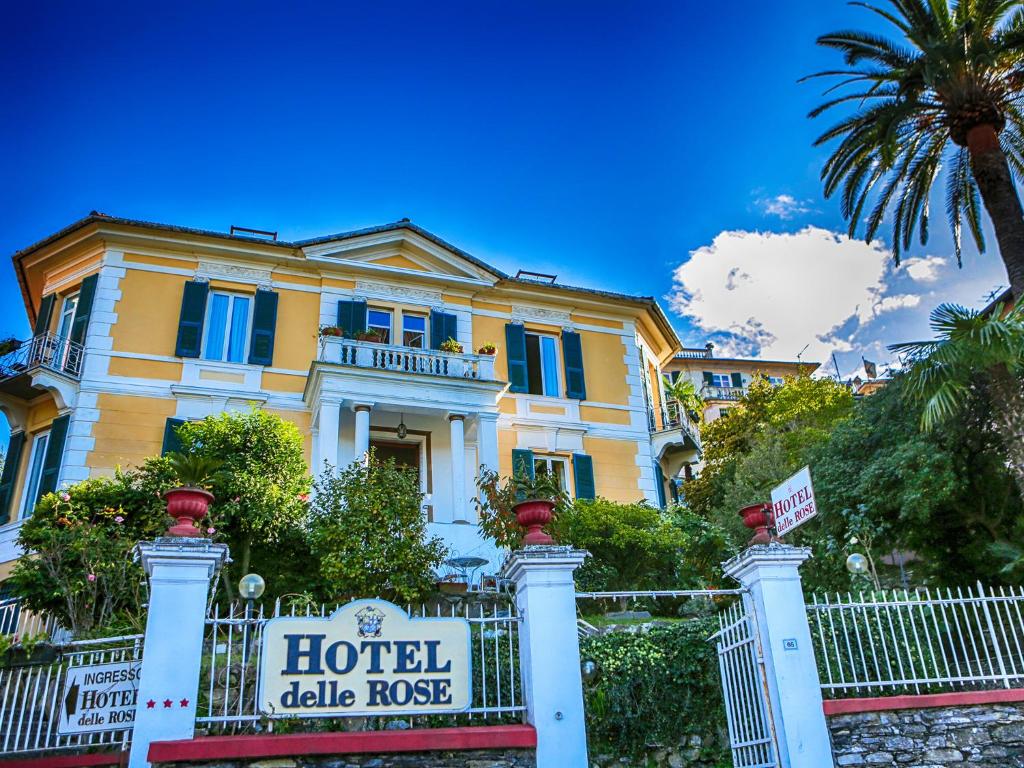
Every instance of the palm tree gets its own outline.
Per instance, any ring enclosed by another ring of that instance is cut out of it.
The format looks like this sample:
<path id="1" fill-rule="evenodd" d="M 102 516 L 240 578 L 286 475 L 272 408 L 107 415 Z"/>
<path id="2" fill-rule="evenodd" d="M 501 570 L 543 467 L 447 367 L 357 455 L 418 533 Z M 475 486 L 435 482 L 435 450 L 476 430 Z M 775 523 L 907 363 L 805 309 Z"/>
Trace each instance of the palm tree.
<path id="1" fill-rule="evenodd" d="M 969 396 L 978 389 L 986 390 L 992 405 L 991 424 L 1003 444 L 1008 466 L 1024 498 L 1024 388 L 1021 377 L 1024 372 L 1024 300 L 1004 314 L 1005 307 L 999 304 L 991 311 L 977 311 L 950 304 L 942 304 L 933 311 L 930 318 L 931 327 L 938 337 L 935 341 L 905 343 L 891 346 L 890 350 L 905 354 L 912 365 L 906 377 L 907 393 L 923 405 L 921 421 L 924 430 L 931 430 L 939 424 L 962 414 Z"/>
<path id="2" fill-rule="evenodd" d="M 663 376 L 663 390 L 667 398 L 678 403 L 683 412 L 690 415 L 692 420 L 699 421 L 704 410 L 704 401 L 693 382 L 689 379 L 681 376 L 673 382 L 668 376 Z"/>
<path id="3" fill-rule="evenodd" d="M 822 171 L 825 196 L 830 197 L 842 186 L 841 209 L 852 238 L 863 219 L 865 239 L 871 242 L 889 211 L 892 215 L 892 252 L 897 265 L 917 232 L 922 245 L 928 241 L 931 191 L 941 170 L 946 172 L 946 211 L 959 264 L 961 256 L 961 226 L 965 220 L 980 252 L 986 249 L 980 219 L 982 203 L 991 219 L 1014 297 L 1024 296 L 1024 215 L 1012 175 L 1024 172 L 1024 118 L 1020 112 L 1024 72 L 1024 11 L 1020 0 L 889 0 L 892 10 L 856 2 L 898 28 L 900 41 L 860 31 L 838 31 L 818 38 L 818 44 L 842 52 L 846 67 L 811 76 L 843 78 L 826 92 L 847 89 L 811 112 L 812 118 L 840 106 L 855 104 L 855 111 L 818 138 L 816 146 L 840 139 Z"/>

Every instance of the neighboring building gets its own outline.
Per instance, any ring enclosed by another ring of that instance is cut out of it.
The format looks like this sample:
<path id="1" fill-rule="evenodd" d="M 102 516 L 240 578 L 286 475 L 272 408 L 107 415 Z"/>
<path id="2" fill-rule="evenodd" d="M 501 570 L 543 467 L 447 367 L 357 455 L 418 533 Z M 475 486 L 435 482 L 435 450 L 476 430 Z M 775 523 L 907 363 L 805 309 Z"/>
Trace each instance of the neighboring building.
<path id="1" fill-rule="evenodd" d="M 13 260 L 34 335 L 0 360 L 0 408 L 13 430 L 0 488 L 0 551 L 0 580 L 9 571 L 19 524 L 43 493 L 89 477 L 106 475 L 173 447 L 177 423 L 255 404 L 295 422 L 305 436 L 309 466 L 347 465 L 371 447 L 418 470 L 431 532 L 444 538 L 455 554 L 484 556 L 496 569 L 499 553 L 479 536 L 472 500 L 480 464 L 510 475 L 515 456 L 539 472 L 554 472 L 570 495 L 663 504 L 672 467 L 697 458 L 697 431 L 673 421 L 661 403 L 661 372 L 682 346 L 656 301 L 506 275 L 407 221 L 297 242 L 174 227 L 93 214 L 21 252 Z M 465 354 L 442 353 L 437 347 L 450 336 L 465 346 Z M 348 337 L 318 337 L 321 326 L 340 326 Z M 376 329 L 384 343 L 350 337 Z M 497 345 L 497 356 L 475 353 L 487 342 Z"/>

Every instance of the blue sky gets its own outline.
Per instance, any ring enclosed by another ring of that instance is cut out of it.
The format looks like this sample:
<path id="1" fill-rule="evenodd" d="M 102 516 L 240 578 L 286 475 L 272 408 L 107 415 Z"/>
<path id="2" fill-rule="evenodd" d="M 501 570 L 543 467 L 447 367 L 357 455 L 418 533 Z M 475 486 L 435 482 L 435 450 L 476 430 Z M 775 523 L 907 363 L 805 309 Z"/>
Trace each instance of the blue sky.
<path id="1" fill-rule="evenodd" d="M 288 240 L 408 218 L 508 272 L 521 267 L 557 273 L 561 281 L 660 297 L 687 344 L 713 338 L 725 349 L 772 357 L 794 357 L 806 340 L 817 360 L 836 350 L 845 375 L 860 365 L 860 355 L 885 360 L 884 344 L 925 335 L 927 311 L 944 299 L 976 305 L 1006 277 L 996 253 L 968 254 L 962 271 L 949 264 L 950 241 L 944 226 L 935 226 L 928 247 L 914 251 L 916 274 L 890 270 L 883 249 L 847 243 L 829 233 L 846 229 L 834 201 L 823 200 L 818 174 L 827 152 L 811 145 L 826 123 L 805 118 L 820 99 L 821 84 L 798 84 L 799 77 L 839 62 L 813 43 L 817 35 L 837 28 L 875 26 L 867 12 L 835 0 L 788 0 L 783 3 L 615 2 L 473 2 L 110 4 L 21 3 L 9 6 L 0 35 L 0 94 L 8 118 L 0 122 L 4 183 L 0 185 L 0 254 L 12 253 L 95 209 L 110 214 L 219 230 L 238 225 L 277 230 Z M 9 258 L 0 259 L 0 335 L 26 336 L 28 328 Z"/>

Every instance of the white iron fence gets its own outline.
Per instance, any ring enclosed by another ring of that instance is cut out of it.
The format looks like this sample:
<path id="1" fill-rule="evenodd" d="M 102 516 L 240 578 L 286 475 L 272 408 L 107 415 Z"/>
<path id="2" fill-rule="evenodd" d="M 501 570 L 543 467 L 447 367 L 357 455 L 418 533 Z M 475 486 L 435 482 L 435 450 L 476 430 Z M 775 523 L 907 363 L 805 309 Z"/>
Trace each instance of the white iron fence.
<path id="1" fill-rule="evenodd" d="M 125 750 L 130 740 L 132 723 L 128 722 L 118 728 L 75 735 L 63 735 L 57 732 L 60 709 L 63 705 L 64 680 L 69 668 L 120 662 L 141 661 L 143 640 L 142 634 L 90 640 L 72 641 L 48 656 L 54 649 L 37 646 L 16 666 L 0 667 L 0 753 L 6 754 L 66 750 L 80 751 L 86 748 L 102 746 Z"/>
<path id="2" fill-rule="evenodd" d="M 31 642 L 44 640 L 54 644 L 64 644 L 71 641 L 71 634 L 60 625 L 55 618 L 46 616 L 26 610 L 18 598 L 0 599 L 0 637 L 9 638 L 16 644 L 27 640 Z"/>
<path id="3" fill-rule="evenodd" d="M 806 606 L 825 698 L 835 698 L 1019 687 L 1024 685 L 1024 590 L 1011 588 L 985 589 L 980 583 L 974 589 L 908 591 L 816 597 Z"/>
<path id="4" fill-rule="evenodd" d="M 386 723 L 371 723 L 369 718 L 337 718 L 351 721 L 347 725 L 320 721 L 309 726 L 315 729 L 345 730 L 367 727 L 428 727 L 481 722 L 476 724 L 496 724 L 519 721 L 525 708 L 519 675 L 519 627 L 521 620 L 512 601 L 496 600 L 464 601 L 406 608 L 413 618 L 439 616 L 464 617 L 470 625 L 472 646 L 473 700 L 470 709 L 457 715 L 432 715 L 382 718 Z M 283 607 L 278 601 L 267 611 L 263 605 L 252 610 L 236 605 L 224 613 L 217 605 L 207 619 L 197 712 L 197 730 L 218 734 L 273 730 L 274 721 L 266 719 L 257 709 L 256 686 L 263 627 L 268 619 L 281 616 L 310 615 L 329 615 L 337 606 L 306 606 L 300 610 Z"/>

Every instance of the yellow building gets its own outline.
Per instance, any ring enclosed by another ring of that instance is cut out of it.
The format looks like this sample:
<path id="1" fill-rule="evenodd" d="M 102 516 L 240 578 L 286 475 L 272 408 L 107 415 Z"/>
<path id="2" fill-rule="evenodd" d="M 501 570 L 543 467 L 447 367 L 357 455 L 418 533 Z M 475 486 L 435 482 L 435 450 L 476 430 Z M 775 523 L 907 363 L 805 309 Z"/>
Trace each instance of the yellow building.
<path id="1" fill-rule="evenodd" d="M 696 437 L 667 418 L 660 393 L 661 372 L 682 347 L 655 300 L 566 286 L 540 276 L 506 275 L 407 221 L 298 242 L 286 242 L 245 232 L 218 233 L 92 214 L 12 257 L 34 336 L 0 359 L 0 408 L 13 429 L 0 494 L 0 564 L 17 558 L 16 529 L 41 495 L 62 485 L 112 472 L 173 448 L 177 423 L 255 404 L 295 422 L 306 437 L 311 468 L 347 465 L 371 447 L 418 470 L 431 530 L 445 539 L 456 554 L 484 556 L 494 565 L 498 554 L 479 536 L 473 504 L 477 467 L 484 465 L 510 475 L 514 456 L 540 472 L 555 473 L 571 496 L 662 503 L 671 466 L 697 455 Z M 440 351 L 441 344 L 452 338 L 465 352 Z M 320 335 L 322 327 L 337 327 L 342 336 Z M 482 351 L 495 344 L 496 356 Z"/>

